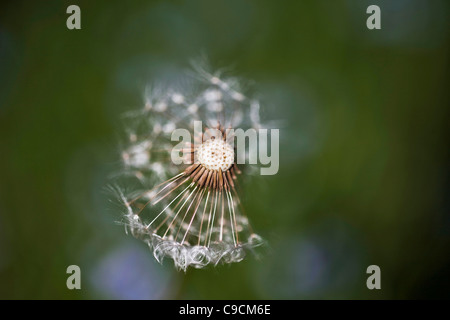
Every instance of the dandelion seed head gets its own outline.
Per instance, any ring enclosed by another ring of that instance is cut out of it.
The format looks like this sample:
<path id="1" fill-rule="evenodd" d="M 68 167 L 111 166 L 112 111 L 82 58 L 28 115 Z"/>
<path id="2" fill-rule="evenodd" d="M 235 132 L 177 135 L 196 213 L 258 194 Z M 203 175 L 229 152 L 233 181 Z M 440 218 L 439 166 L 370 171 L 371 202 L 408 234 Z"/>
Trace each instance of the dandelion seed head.
<path id="1" fill-rule="evenodd" d="M 127 140 L 121 153 L 125 176 L 135 176 L 142 184 L 142 189 L 127 193 L 118 190 L 118 196 L 125 208 L 123 220 L 127 233 L 147 243 L 157 261 L 161 262 L 166 258 L 172 259 L 176 268 L 185 271 L 190 267 L 201 268 L 211 265 L 239 262 L 250 252 L 263 244 L 263 240 L 253 232 L 240 200 L 239 177 L 243 172 L 236 163 L 234 146 L 226 139 L 225 128 L 247 129 L 261 127 L 259 102 L 248 98 L 241 90 L 240 80 L 233 78 L 225 78 L 221 72 L 210 73 L 198 67 L 187 88 L 153 85 L 146 89 L 142 110 L 127 113 L 125 118 L 128 123 Z M 194 134 L 194 121 L 201 120 L 205 127 L 201 137 L 193 137 L 201 141 L 194 141 L 182 148 L 190 162 L 183 164 L 176 164 L 171 161 L 171 153 L 175 144 L 170 137 L 175 129 L 183 128 Z M 209 135 L 212 130 L 217 130 L 221 135 Z"/>

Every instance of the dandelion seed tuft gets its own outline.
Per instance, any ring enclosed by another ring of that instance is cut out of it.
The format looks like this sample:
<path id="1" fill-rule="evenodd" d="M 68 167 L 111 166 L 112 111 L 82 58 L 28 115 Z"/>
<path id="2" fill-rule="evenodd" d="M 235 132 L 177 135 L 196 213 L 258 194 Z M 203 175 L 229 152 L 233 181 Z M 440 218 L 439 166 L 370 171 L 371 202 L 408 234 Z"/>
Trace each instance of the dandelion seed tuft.
<path id="1" fill-rule="evenodd" d="M 212 74 L 197 66 L 195 76 L 189 81 L 195 84 L 184 90 L 168 88 L 164 90 L 156 86 L 148 88 L 141 110 L 125 114 L 124 119 L 127 124 L 125 145 L 121 154 L 124 176 L 137 178 L 145 187 L 127 194 L 123 190 L 117 189 L 118 196 L 125 209 L 123 221 L 127 232 L 147 243 L 157 261 L 172 259 L 177 269 L 186 271 L 188 267 L 203 268 L 209 265 L 238 262 L 244 259 L 246 253 L 263 244 L 262 238 L 254 233 L 241 203 L 240 175 L 245 173 L 245 166 L 236 164 L 236 152 L 226 129 L 231 128 L 242 129 L 261 128 L 258 101 L 248 98 L 241 90 L 239 81 L 234 78 L 226 79 L 219 73 Z M 184 155 L 185 163 L 177 164 L 171 161 L 171 154 L 175 146 L 171 139 L 172 132 L 176 129 L 183 128 L 194 134 L 194 121 L 200 121 L 204 124 L 201 135 L 193 136 L 193 141 L 176 150 Z M 209 134 L 213 130 L 220 132 L 218 136 Z"/>

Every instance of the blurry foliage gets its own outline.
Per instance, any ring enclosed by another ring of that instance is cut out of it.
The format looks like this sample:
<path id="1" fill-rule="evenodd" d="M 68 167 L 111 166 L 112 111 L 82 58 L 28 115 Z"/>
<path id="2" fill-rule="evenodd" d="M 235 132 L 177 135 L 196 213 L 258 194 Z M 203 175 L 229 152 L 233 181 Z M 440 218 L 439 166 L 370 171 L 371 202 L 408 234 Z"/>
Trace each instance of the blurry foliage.
<path id="1" fill-rule="evenodd" d="M 47 298 L 70 299 L 105 298 L 245 298 L 249 299 L 348 298 L 412 298 L 449 297 L 450 241 L 448 151 L 448 127 L 449 39 L 448 34 L 449 4 L 445 1 L 295 1 L 282 3 L 271 1 L 76 1 L 82 12 L 82 30 L 68 31 L 66 25 L 68 1 L 9 1 L 0 6 L 0 298 Z M 230 266 L 176 273 L 170 264 L 158 266 L 144 245 L 125 235 L 121 227 L 113 223 L 119 219 L 118 210 L 103 191 L 110 174 L 119 164 L 117 137 L 120 128 L 119 115 L 126 110 L 140 107 L 144 85 L 166 70 L 185 69 L 190 59 L 206 53 L 215 67 L 231 66 L 236 74 L 254 80 L 254 90 L 262 93 L 268 117 L 281 120 L 281 169 L 277 176 L 257 178 L 246 185 L 245 204 L 255 229 L 270 242 L 262 260 L 252 258 Z M 366 269 L 369 264 L 378 264 L 382 271 L 382 290 L 376 292 L 365 289 Z M 365 26 L 367 5 L 379 4 L 382 11 L 382 31 L 369 31 Z M 68 291 L 65 285 L 67 265 L 78 264 L 82 271 L 82 291 Z M 138 281 L 132 272 L 142 276 L 142 286 L 132 291 Z"/>

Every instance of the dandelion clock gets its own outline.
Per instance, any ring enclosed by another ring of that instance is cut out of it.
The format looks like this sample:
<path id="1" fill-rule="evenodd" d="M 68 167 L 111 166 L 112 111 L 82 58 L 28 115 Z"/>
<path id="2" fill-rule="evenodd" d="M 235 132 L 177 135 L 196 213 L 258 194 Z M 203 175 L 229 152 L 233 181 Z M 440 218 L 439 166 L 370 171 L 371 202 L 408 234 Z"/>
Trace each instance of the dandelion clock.
<path id="1" fill-rule="evenodd" d="M 177 268 L 186 271 L 188 267 L 202 268 L 208 265 L 225 264 L 242 261 L 246 254 L 262 244 L 263 240 L 252 229 L 242 203 L 242 176 L 249 173 L 248 157 L 252 154 L 252 146 L 241 152 L 236 141 L 237 132 L 261 129 L 259 102 L 245 95 L 238 79 L 225 77 L 221 72 L 211 73 L 197 66 L 189 75 L 183 75 L 184 84 L 171 86 L 154 84 L 146 90 L 144 106 L 139 110 L 125 114 L 126 138 L 121 151 L 122 169 L 121 175 L 136 179 L 142 187 L 131 190 L 122 186 L 115 188 L 124 209 L 123 221 L 127 231 L 137 238 L 146 242 L 159 262 L 166 258 L 171 258 Z"/>

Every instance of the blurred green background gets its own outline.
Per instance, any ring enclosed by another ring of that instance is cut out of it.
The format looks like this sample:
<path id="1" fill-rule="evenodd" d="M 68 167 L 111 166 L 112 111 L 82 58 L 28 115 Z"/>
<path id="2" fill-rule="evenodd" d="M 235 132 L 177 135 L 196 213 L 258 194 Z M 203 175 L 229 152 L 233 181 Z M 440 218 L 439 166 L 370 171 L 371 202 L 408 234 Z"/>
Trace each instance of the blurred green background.
<path id="1" fill-rule="evenodd" d="M 0 299 L 86 299 L 101 298 L 128 299 L 358 299 L 450 298 L 450 246 L 448 126 L 449 109 L 449 32 L 450 2 L 442 0 L 348 1 L 127 1 L 11 1 L 0 4 Z M 255 230 L 270 243 L 260 260 L 250 256 L 240 264 L 176 273 L 171 263 L 157 264 L 145 244 L 125 234 L 116 222 L 118 209 L 111 206 L 104 188 L 119 162 L 118 138 L 120 113 L 142 106 L 143 87 L 163 73 L 186 69 L 190 59 L 206 54 L 214 67 L 233 66 L 233 74 L 254 81 L 255 92 L 260 92 L 267 117 L 281 120 L 281 166 L 277 176 L 257 178 L 245 186 L 244 202 Z M 366 28 L 366 9 L 371 3 L 381 6 L 383 29 L 371 31 Z M 82 290 L 66 289 L 66 266 L 79 265 L 82 273 Z M 66 29 L 66 8 L 72 3 L 81 6 L 81 30 Z M 381 267 L 381 290 L 366 289 L 366 268 L 373 263 Z"/>

